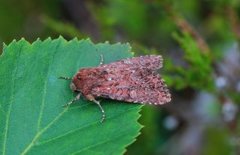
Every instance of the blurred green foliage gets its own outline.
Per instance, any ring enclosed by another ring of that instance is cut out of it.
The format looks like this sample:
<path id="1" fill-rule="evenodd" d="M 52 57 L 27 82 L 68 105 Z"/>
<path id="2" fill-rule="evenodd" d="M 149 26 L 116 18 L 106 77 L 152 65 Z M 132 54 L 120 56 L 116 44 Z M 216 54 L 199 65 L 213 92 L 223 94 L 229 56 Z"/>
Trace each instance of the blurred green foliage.
<path id="1" fill-rule="evenodd" d="M 219 69 L 219 64 L 226 65 L 224 60 L 226 55 L 230 55 L 231 49 L 235 43 L 239 47 L 240 31 L 240 1 L 236 0 L 190 0 L 164 0 L 160 1 L 156 0 L 104 0 L 76 1 L 72 0 L 66 1 L 59 1 L 55 0 L 51 1 L 32 1 L 28 0 L 18 4 L 16 0 L 1 0 L 0 5 L 0 41 L 8 43 L 14 38 L 18 39 L 24 37 L 28 40 L 32 41 L 39 37 L 43 39 L 50 36 L 54 37 L 61 35 L 67 38 L 90 36 L 96 42 L 102 42 L 106 40 L 113 42 L 130 42 L 133 48 L 132 50 L 136 55 L 149 54 L 161 54 L 164 58 L 164 66 L 161 71 L 165 80 L 170 87 L 173 94 L 173 104 L 175 109 L 171 111 L 167 107 L 163 109 L 152 107 L 144 107 L 140 121 L 145 127 L 136 143 L 128 147 L 128 154 L 157 154 L 160 152 L 164 154 L 172 154 L 160 148 L 173 148 L 178 149 L 168 140 L 175 137 L 181 139 L 173 134 L 180 134 L 184 127 L 191 126 L 188 119 L 181 116 L 175 111 L 184 106 L 186 113 L 191 113 L 194 109 L 191 109 L 194 95 L 204 92 L 209 93 L 222 108 L 216 115 L 217 119 L 203 124 L 207 129 L 203 131 L 204 138 L 208 142 L 203 147 L 199 154 L 220 154 L 222 151 L 225 154 L 240 154 L 239 144 L 232 145 L 229 140 L 239 134 L 239 122 L 235 121 L 240 118 L 236 113 L 236 118 L 229 122 L 223 121 L 224 113 L 224 105 L 230 101 L 239 108 L 240 96 L 236 88 L 228 87 L 219 87 L 216 85 L 218 77 L 228 77 Z M 180 121 L 179 127 L 174 130 L 169 130 L 164 127 L 164 119 L 169 113 L 175 115 Z M 235 80 L 240 82 L 240 77 L 237 76 L 227 79 L 227 84 Z M 205 102 L 212 102 L 206 100 L 200 104 L 195 103 L 201 108 Z M 98 38 L 94 35 L 96 31 L 100 34 Z M 195 118 L 192 113 L 187 117 L 191 117 Z M 94 23 L 95 27 L 91 28 L 91 23 Z M 197 117 L 197 121 L 205 119 Z M 79 9 L 73 9 L 77 4 Z M 81 11 L 83 6 L 87 11 Z M 73 18 L 78 15 L 80 18 Z M 226 113 L 233 113 L 232 110 Z M 208 124 L 214 124 L 213 127 Z M 237 86 L 236 82 L 233 86 Z M 221 122 L 220 126 L 217 122 Z"/>
<path id="2" fill-rule="evenodd" d="M 231 149 L 231 143 L 228 137 L 229 136 L 227 131 L 225 131 L 222 129 L 211 128 L 213 127 L 207 129 L 207 135 L 205 139 L 204 138 L 205 145 L 204 143 L 203 155 L 224 154 L 222 155 L 232 154 L 230 153 L 234 150 Z"/>
<path id="3" fill-rule="evenodd" d="M 173 76 L 170 76 L 166 77 L 167 80 L 170 85 L 173 86 L 178 89 L 182 89 L 188 87 L 189 87 L 206 90 L 212 90 L 214 89 L 214 85 L 212 73 L 213 73 L 212 66 L 211 55 L 206 51 L 201 51 L 201 50 L 194 39 L 187 33 L 183 33 L 182 35 L 175 33 L 174 32 L 173 36 L 179 44 L 183 50 L 184 52 L 183 59 L 187 62 L 187 66 L 186 67 L 180 66 L 176 66 L 170 61 L 166 61 L 167 65 L 166 66 L 166 70 L 173 73 Z M 175 73 L 176 77 L 174 75 Z"/>
<path id="4" fill-rule="evenodd" d="M 41 14 L 48 14 L 48 15 L 57 17 L 59 14 L 59 1 L 57 0 L 53 0 L 49 1 L 45 0 L 41 1 L 21 0 L 22 1 L 12 0 L 1 0 L 0 3 L 0 41 L 3 42 L 9 43 L 14 39 L 20 39 L 21 37 L 25 37 L 30 40 L 34 40 L 38 37 L 45 37 L 50 34 L 44 34 L 44 25 L 41 23 L 40 18 Z"/>
<path id="5" fill-rule="evenodd" d="M 62 22 L 60 21 L 55 20 L 47 16 L 42 16 L 42 19 L 41 17 L 43 24 L 44 24 L 50 29 L 55 32 L 65 36 L 70 36 L 74 37 L 74 36 L 78 38 L 82 38 L 87 37 L 86 35 L 82 33 L 75 27 L 71 24 Z"/>

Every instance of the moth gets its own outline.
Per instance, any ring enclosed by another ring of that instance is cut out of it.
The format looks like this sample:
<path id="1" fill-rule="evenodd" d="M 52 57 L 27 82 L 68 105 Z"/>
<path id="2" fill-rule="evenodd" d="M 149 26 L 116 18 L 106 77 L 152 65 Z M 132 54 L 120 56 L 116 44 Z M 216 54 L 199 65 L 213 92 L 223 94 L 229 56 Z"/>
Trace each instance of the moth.
<path id="1" fill-rule="evenodd" d="M 149 55 L 137 57 L 129 58 L 107 64 L 103 64 L 103 57 L 101 54 L 101 59 L 99 67 L 85 68 L 80 69 L 72 78 L 63 77 L 59 77 L 62 79 L 71 80 L 70 89 L 71 87 L 72 91 L 77 93 L 76 97 L 71 101 L 64 106 L 67 106 L 71 104 L 80 99 L 81 95 L 85 97 L 87 100 L 92 101 L 97 104 L 100 109 L 102 113 L 102 117 L 101 122 L 105 119 L 105 113 L 100 103 L 96 98 L 104 98 L 122 101 L 129 102 L 145 104 L 149 104 L 160 105 L 171 101 L 171 95 L 164 81 L 161 77 L 156 71 L 162 67 L 163 60 L 161 55 Z"/>

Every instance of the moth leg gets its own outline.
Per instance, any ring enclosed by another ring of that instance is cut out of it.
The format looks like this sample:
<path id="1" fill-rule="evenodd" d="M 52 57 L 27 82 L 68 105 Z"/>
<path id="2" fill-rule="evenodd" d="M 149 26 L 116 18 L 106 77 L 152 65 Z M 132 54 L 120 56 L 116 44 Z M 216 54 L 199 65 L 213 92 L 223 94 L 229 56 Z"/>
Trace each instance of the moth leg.
<path id="1" fill-rule="evenodd" d="M 71 77 L 64 77 L 60 76 L 59 79 L 69 80 L 73 80 L 72 79 Z"/>
<path id="2" fill-rule="evenodd" d="M 94 96 L 90 95 L 87 95 L 86 98 L 91 101 L 97 104 L 100 109 L 102 113 L 102 115 L 101 124 L 105 119 L 105 112 L 101 105 L 100 106 L 100 102 L 96 100 L 95 100 Z"/>
<path id="3" fill-rule="evenodd" d="M 103 56 L 104 55 L 100 54 L 100 61 L 99 65 L 103 65 L 104 61 Z"/>
<path id="4" fill-rule="evenodd" d="M 79 93 L 76 97 L 66 104 L 62 106 L 65 107 L 66 107 L 72 104 L 78 100 L 80 99 L 81 93 Z"/>

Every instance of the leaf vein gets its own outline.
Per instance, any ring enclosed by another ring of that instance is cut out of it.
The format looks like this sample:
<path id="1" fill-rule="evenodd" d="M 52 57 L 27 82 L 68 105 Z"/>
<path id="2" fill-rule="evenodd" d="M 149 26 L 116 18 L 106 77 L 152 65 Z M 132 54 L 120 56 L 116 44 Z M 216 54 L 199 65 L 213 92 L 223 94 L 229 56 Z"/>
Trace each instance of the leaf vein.
<path id="1" fill-rule="evenodd" d="M 60 113 L 59 114 L 59 115 L 54 118 L 47 126 L 38 132 L 30 143 L 24 150 L 21 154 L 22 155 L 26 154 L 31 148 L 40 136 L 56 122 L 57 122 L 57 120 L 61 118 L 66 111 L 67 113 L 68 108 L 66 108 Z M 83 107 L 82 105 L 81 107 Z"/>
<path id="2" fill-rule="evenodd" d="M 6 113 L 6 116 L 5 129 L 3 133 L 4 136 L 3 141 L 3 155 L 7 154 L 6 153 L 6 145 L 8 136 L 9 128 L 9 121 L 11 113 L 13 101 L 14 99 L 14 95 L 15 83 L 15 79 L 18 69 L 18 65 L 19 57 L 20 57 L 23 46 L 22 44 L 19 50 L 15 66 L 16 66 L 13 72 L 12 71 L 13 75 L 11 80 L 12 85 L 11 94 L 10 101 L 9 105 L 8 110 Z"/>
<path id="3" fill-rule="evenodd" d="M 43 92 L 43 97 L 40 109 L 38 121 L 37 127 L 37 131 L 38 131 L 40 130 L 41 122 L 43 114 L 44 107 L 46 102 L 46 98 L 47 90 L 48 80 L 50 69 L 51 64 L 50 66 L 51 61 L 52 61 L 53 61 L 55 56 L 57 52 L 54 53 L 53 55 L 51 60 L 50 59 L 49 62 L 47 73 L 46 80 L 44 83 Z M 57 47 L 58 48 L 60 44 L 59 42 L 56 46 L 56 47 L 55 51 L 57 51 Z"/>
<path id="4" fill-rule="evenodd" d="M 91 123 L 76 129 L 71 130 L 65 133 L 60 135 L 47 140 L 40 143 L 38 143 L 38 145 L 42 145 L 53 141 L 60 138 L 67 136 L 68 136 L 68 135 L 81 130 L 85 128 L 89 127 L 95 124 L 99 123 L 99 119 L 98 121 L 95 121 Z M 108 120 L 116 118 L 122 114 L 132 110 L 134 110 L 138 108 L 134 107 L 135 108 L 131 108 L 123 112 L 116 114 L 118 115 L 113 115 L 106 120 Z"/>
<path id="5" fill-rule="evenodd" d="M 61 118 L 61 117 L 67 110 L 68 109 L 64 109 L 60 114 L 59 112 L 59 115 L 52 120 L 47 126 L 38 132 L 30 143 L 24 150 L 21 154 L 21 155 L 25 155 L 31 148 L 39 137 L 52 125 L 60 118 Z"/>
<path id="6" fill-rule="evenodd" d="M 71 155 L 75 155 L 80 153 L 86 150 L 89 150 L 90 149 L 98 146 L 109 142 L 114 141 L 117 139 L 118 139 L 123 136 L 126 135 L 130 134 L 128 133 L 130 132 L 125 132 L 121 134 L 119 134 L 119 135 L 115 137 L 111 137 L 111 139 L 108 139 L 104 141 L 102 141 L 98 143 L 96 143 L 87 147 L 85 147 L 85 148 L 80 150 L 73 153 L 71 153 Z"/>

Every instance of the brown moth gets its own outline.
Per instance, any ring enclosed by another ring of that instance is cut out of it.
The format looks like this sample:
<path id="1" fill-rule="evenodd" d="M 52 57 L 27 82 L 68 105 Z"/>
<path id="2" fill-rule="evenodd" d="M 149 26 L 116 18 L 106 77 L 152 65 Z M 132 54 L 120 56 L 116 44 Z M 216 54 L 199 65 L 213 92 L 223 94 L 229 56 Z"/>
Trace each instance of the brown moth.
<path id="1" fill-rule="evenodd" d="M 70 87 L 73 91 L 79 93 L 73 100 L 65 105 L 69 105 L 80 99 L 80 96 L 83 95 L 86 99 L 94 102 L 98 105 L 102 112 L 102 118 L 101 123 L 105 118 L 105 113 L 99 102 L 95 99 L 99 97 L 103 98 L 107 98 L 121 101 L 148 104 L 160 105 L 171 101 L 171 96 L 168 89 L 163 80 L 157 72 L 162 66 L 162 57 L 159 55 L 148 55 L 137 57 L 124 59 L 119 61 L 108 64 L 103 64 L 103 57 L 98 67 L 80 69 L 73 78 L 59 77 L 63 79 L 72 80 Z"/>

